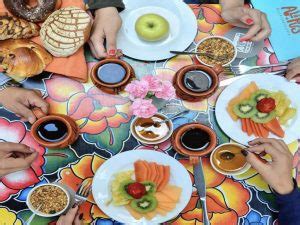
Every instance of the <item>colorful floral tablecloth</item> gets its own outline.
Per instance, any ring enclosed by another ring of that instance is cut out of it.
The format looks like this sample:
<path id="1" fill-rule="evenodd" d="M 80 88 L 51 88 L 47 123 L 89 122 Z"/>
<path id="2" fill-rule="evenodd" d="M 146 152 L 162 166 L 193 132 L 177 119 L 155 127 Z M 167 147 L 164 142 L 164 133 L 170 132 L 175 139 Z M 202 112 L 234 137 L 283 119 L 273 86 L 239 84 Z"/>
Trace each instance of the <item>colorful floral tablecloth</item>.
<path id="1" fill-rule="evenodd" d="M 97 169 L 106 160 L 118 153 L 134 149 L 145 149 L 163 152 L 176 158 L 187 168 L 193 181 L 193 169 L 188 160 L 174 152 L 169 140 L 157 146 L 145 146 L 135 140 L 130 134 L 129 127 L 132 116 L 129 111 L 130 102 L 125 92 L 118 95 L 108 95 L 95 88 L 90 80 L 85 84 L 54 74 L 44 74 L 38 77 L 22 81 L 24 87 L 37 89 L 44 92 L 47 100 L 50 104 L 52 113 L 60 113 L 69 115 L 77 122 L 81 130 L 81 134 L 76 144 L 64 149 L 49 149 L 39 146 L 32 138 L 29 132 L 31 125 L 22 122 L 13 114 L 0 107 L 0 140 L 25 144 L 39 151 L 39 157 L 29 169 L 0 178 L 0 225 L 17 225 L 24 224 L 31 214 L 25 203 L 28 192 L 35 186 L 51 182 L 61 182 L 75 190 L 82 181 L 92 179 Z M 214 171 L 210 165 L 208 158 L 204 158 L 203 163 L 207 188 L 207 201 L 209 216 L 212 225 L 235 225 L 239 224 L 248 225 L 277 225 L 277 210 L 273 195 L 268 186 L 253 168 L 241 176 L 226 177 Z M 210 126 L 217 132 L 219 144 L 231 141 L 220 129 L 216 121 L 214 110 L 216 100 L 222 88 L 215 95 L 201 102 L 193 103 L 182 101 L 178 99 L 168 102 L 162 112 L 169 115 L 184 108 L 191 109 L 189 114 L 174 121 L 175 128 L 182 124 L 194 121 L 200 122 Z M 196 42 L 209 35 L 223 35 L 232 28 L 220 18 L 220 5 L 191 5 L 198 19 L 198 34 L 191 48 L 195 47 Z M 159 76 L 170 81 L 177 70 L 186 65 L 197 63 L 193 57 L 185 56 L 179 56 L 162 62 L 147 63 L 125 58 L 134 68 L 138 77 L 149 74 Z M 202 224 L 202 212 L 195 187 L 191 200 L 181 214 L 166 224 L 183 225 Z M 121 224 L 109 218 L 97 207 L 91 195 L 86 202 L 80 208 L 80 212 L 84 213 L 84 222 L 99 225 Z M 265 40 L 265 48 L 256 56 L 242 61 L 250 65 L 278 62 L 269 42 Z M 300 151 L 298 152 L 298 141 L 289 144 L 291 150 L 295 155 L 294 160 L 295 174 L 300 181 L 298 171 L 300 160 Z M 36 216 L 31 225 L 42 225 L 47 224 L 57 218 L 44 218 Z M 95 63 L 87 49 L 86 56 L 91 67 Z M 220 79 L 226 79 L 232 76 L 221 75 Z"/>

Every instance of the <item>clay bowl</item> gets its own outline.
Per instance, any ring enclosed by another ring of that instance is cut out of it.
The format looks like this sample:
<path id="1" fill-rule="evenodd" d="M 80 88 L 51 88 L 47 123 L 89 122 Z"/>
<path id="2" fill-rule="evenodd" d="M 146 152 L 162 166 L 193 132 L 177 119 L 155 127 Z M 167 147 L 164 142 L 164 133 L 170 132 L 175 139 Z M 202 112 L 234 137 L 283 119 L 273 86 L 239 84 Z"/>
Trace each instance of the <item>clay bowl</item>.
<path id="1" fill-rule="evenodd" d="M 189 157 L 190 162 L 194 165 L 199 163 L 199 158 L 207 155 L 213 151 L 217 145 L 217 137 L 214 131 L 209 127 L 199 123 L 189 123 L 181 126 L 176 129 L 173 134 L 171 139 L 172 145 L 175 151 L 179 152 L 178 153 Z M 193 151 L 188 149 L 183 146 L 181 142 L 181 138 L 185 132 L 186 132 L 191 129 L 200 129 L 204 131 L 209 135 L 210 139 L 210 144 L 204 149 L 200 151 Z"/>
<path id="2" fill-rule="evenodd" d="M 175 75 L 173 80 L 173 84 L 176 90 L 176 94 L 182 99 L 187 101 L 194 102 L 200 101 L 209 97 L 214 94 L 217 89 L 219 84 L 219 80 L 218 76 L 223 70 L 223 68 L 219 65 L 212 68 L 209 67 L 204 65 L 189 65 L 180 69 Z M 211 88 L 204 92 L 194 92 L 185 87 L 184 81 L 184 77 L 186 73 L 190 71 L 195 71 L 193 70 L 197 70 L 205 72 L 211 77 L 212 83 Z"/>
<path id="3" fill-rule="evenodd" d="M 122 60 L 117 56 L 111 56 L 107 58 L 98 62 L 98 63 L 94 65 L 90 72 L 90 76 L 95 86 L 104 92 L 105 92 L 109 94 L 117 94 L 121 91 L 125 89 L 126 85 L 130 82 L 131 79 L 135 77 L 135 74 L 133 68 L 126 62 Z M 99 79 L 97 75 L 99 67 L 100 67 L 108 63 L 112 63 L 121 65 L 125 70 L 126 72 L 124 79 L 121 82 L 112 84 L 106 83 Z"/>
<path id="4" fill-rule="evenodd" d="M 41 145 L 48 148 L 64 148 L 71 144 L 73 144 L 77 139 L 79 135 L 79 127 L 71 117 L 65 115 L 57 114 L 47 115 L 42 112 L 39 108 L 35 108 L 34 107 L 33 112 L 38 119 L 32 126 L 31 129 L 31 134 L 35 141 Z M 62 140 L 58 142 L 48 142 L 44 140 L 38 135 L 37 131 L 40 125 L 45 122 L 50 121 L 54 121 L 52 120 L 57 120 L 62 122 L 66 125 L 67 129 L 67 136 Z"/>

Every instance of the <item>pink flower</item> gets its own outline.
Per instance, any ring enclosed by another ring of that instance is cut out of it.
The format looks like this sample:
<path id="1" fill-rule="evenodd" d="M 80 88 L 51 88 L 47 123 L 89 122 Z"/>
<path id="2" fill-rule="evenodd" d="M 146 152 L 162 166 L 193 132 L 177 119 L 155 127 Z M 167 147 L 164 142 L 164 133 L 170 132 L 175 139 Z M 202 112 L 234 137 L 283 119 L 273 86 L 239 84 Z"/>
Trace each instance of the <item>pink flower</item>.
<path id="1" fill-rule="evenodd" d="M 152 103 L 152 99 L 147 100 L 145 99 L 135 99 L 132 104 L 131 107 L 132 113 L 135 115 L 139 117 L 145 118 L 149 118 L 156 114 L 157 113 L 157 109 Z"/>
<path id="2" fill-rule="evenodd" d="M 159 90 L 161 85 L 161 81 L 156 77 L 151 75 L 147 75 L 145 76 L 140 80 L 145 81 L 149 84 L 149 91 L 155 92 Z"/>
<path id="3" fill-rule="evenodd" d="M 167 100 L 174 99 L 176 96 L 175 90 L 171 82 L 167 81 L 163 81 L 160 89 L 155 94 L 155 95 L 157 98 L 161 98 Z"/>
<path id="4" fill-rule="evenodd" d="M 139 80 L 135 80 L 126 86 L 125 91 L 127 91 L 129 94 L 130 99 L 133 100 L 137 98 L 143 98 L 147 95 L 149 90 L 149 86 L 148 82 L 144 80 L 138 81 Z"/>

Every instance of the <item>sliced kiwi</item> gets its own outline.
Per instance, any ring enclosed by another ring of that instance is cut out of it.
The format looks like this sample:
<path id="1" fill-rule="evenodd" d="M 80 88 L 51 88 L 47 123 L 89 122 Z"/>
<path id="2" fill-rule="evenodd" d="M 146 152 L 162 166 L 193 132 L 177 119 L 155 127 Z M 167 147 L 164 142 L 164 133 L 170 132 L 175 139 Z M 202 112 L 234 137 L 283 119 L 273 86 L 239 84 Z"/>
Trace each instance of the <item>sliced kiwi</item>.
<path id="1" fill-rule="evenodd" d="M 147 194 L 154 194 L 156 191 L 156 184 L 150 181 L 146 181 L 141 183 L 145 186 Z"/>
<path id="2" fill-rule="evenodd" d="M 150 196 L 149 195 L 145 196 L 140 199 L 136 199 L 131 201 L 130 206 L 136 211 L 143 214 L 144 213 L 150 212 L 155 210 L 157 207 L 158 202 L 156 198 L 154 196 Z"/>
<path id="3" fill-rule="evenodd" d="M 264 89 L 261 89 L 257 91 L 251 95 L 250 99 L 256 102 L 258 102 L 264 98 L 268 98 L 271 94 L 270 92 Z"/>
<path id="4" fill-rule="evenodd" d="M 276 115 L 275 111 L 273 111 L 269 113 L 264 113 L 257 111 L 258 112 L 251 117 L 251 118 L 254 122 L 259 123 L 267 123 L 274 119 L 276 116 Z"/>
<path id="5" fill-rule="evenodd" d="M 242 101 L 234 106 L 233 110 L 236 115 L 241 118 L 249 118 L 253 116 L 257 111 L 256 106 L 256 102 L 252 101 L 244 100 L 246 101 Z"/>
<path id="6" fill-rule="evenodd" d="M 128 194 L 127 189 L 128 185 L 129 185 L 135 182 L 136 181 L 130 180 L 126 180 L 122 182 L 121 181 L 119 188 L 119 192 L 121 196 L 125 198 L 130 200 L 135 199 L 130 195 Z"/>

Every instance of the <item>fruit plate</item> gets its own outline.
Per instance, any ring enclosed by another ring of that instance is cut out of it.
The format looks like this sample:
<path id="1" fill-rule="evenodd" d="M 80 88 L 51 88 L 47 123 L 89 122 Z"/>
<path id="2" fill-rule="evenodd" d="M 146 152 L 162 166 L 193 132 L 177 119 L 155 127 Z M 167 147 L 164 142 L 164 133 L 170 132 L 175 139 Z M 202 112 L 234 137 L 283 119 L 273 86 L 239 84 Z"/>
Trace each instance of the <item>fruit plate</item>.
<path id="1" fill-rule="evenodd" d="M 294 118 L 289 121 L 287 126 L 283 126 L 285 133 L 283 140 L 288 144 L 300 137 L 300 86 L 295 83 L 288 82 L 284 77 L 279 76 L 275 75 L 261 74 L 250 74 L 234 82 L 225 89 L 220 95 L 217 101 L 215 110 L 216 116 L 217 121 L 222 130 L 232 139 L 239 143 L 244 145 L 248 145 L 248 142 L 256 138 L 254 135 L 249 136 L 242 131 L 241 122 L 232 120 L 226 109 L 228 104 L 230 100 L 239 94 L 250 82 L 254 81 L 260 89 L 266 89 L 272 91 L 283 91 L 291 101 L 291 106 L 297 109 L 297 112 Z M 271 133 L 268 138 L 280 138 L 272 134 Z"/>
<path id="2" fill-rule="evenodd" d="M 191 198 L 192 190 L 192 183 L 189 174 L 183 165 L 173 158 L 166 154 L 148 150 L 131 150 L 117 155 L 108 160 L 104 163 L 101 166 L 97 171 L 94 177 L 92 187 L 92 191 L 95 202 L 104 213 L 115 220 L 127 224 L 159 224 L 167 221 L 178 215 L 186 206 Z M 114 175 L 119 172 L 129 170 L 133 170 L 133 163 L 138 160 L 144 160 L 170 166 L 170 184 L 175 185 L 182 188 L 180 199 L 174 210 L 169 212 L 166 216 L 157 215 L 150 221 L 143 218 L 140 221 L 131 216 L 124 206 L 115 206 L 107 203 L 111 198 L 111 193 L 110 186 Z"/>
<path id="3" fill-rule="evenodd" d="M 195 15 L 188 5 L 181 0 L 150 0 L 152 1 L 144 0 L 125 0 L 126 9 L 120 13 L 123 23 L 122 27 L 120 30 L 117 38 L 118 48 L 122 50 L 124 54 L 132 58 L 147 61 L 165 60 L 172 57 L 175 55 L 170 53 L 171 50 L 184 51 L 193 42 L 197 32 L 197 21 Z M 141 40 L 138 36 L 135 30 L 135 24 L 138 18 L 143 15 L 150 13 L 157 14 L 165 18 L 169 22 L 170 32 L 168 37 L 163 40 L 155 42 L 149 42 Z"/>

